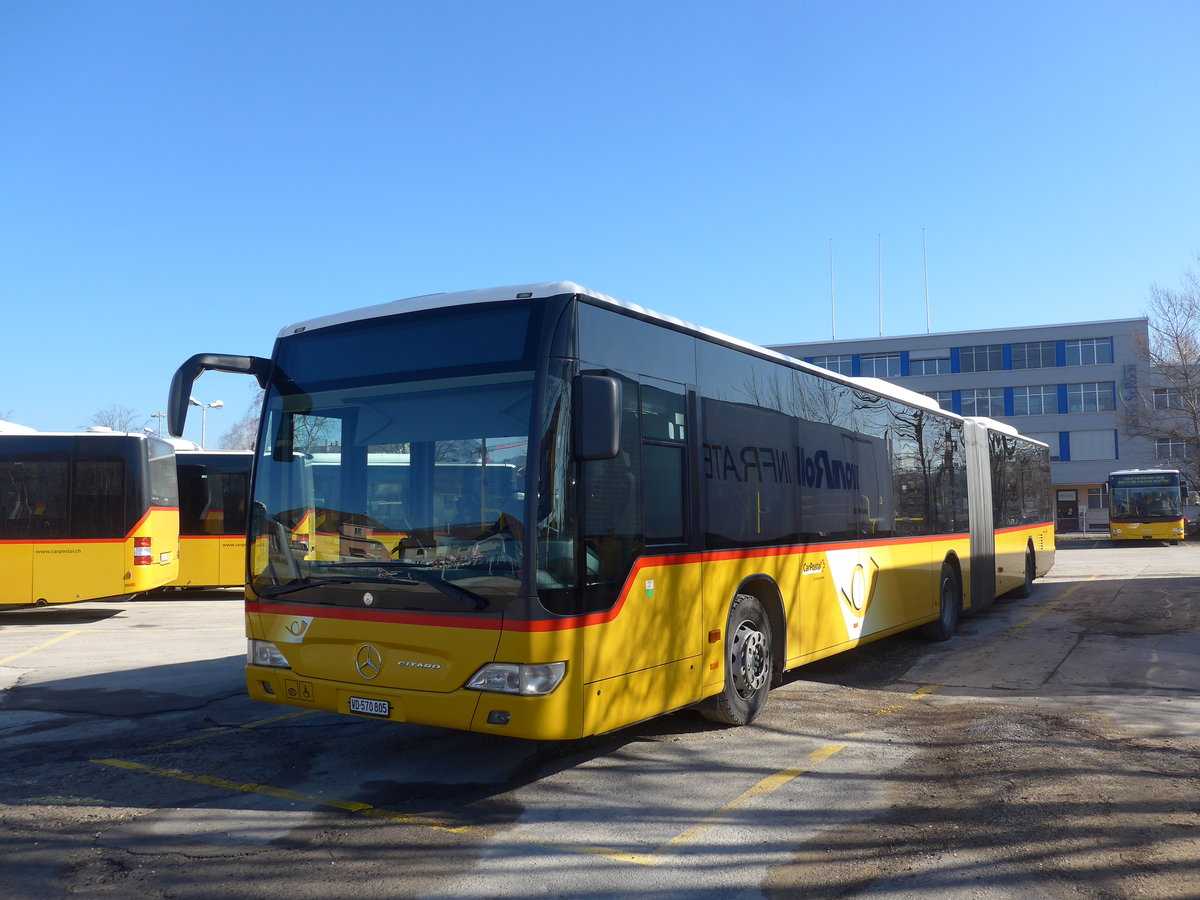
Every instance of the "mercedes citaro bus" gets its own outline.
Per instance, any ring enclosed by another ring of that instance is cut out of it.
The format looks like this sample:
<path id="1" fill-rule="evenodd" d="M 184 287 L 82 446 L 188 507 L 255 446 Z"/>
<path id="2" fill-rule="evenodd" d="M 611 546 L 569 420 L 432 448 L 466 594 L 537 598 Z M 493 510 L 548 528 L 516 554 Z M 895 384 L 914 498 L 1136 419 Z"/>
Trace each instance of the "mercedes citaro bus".
<path id="1" fill-rule="evenodd" d="M 178 573 L 179 513 L 174 451 L 169 443 L 152 437 L 106 431 L 94 433 L 32 433 L 0 434 L 0 606 L 44 605 L 125 596 L 149 591 L 174 581 Z"/>
<path id="2" fill-rule="evenodd" d="M 200 354 L 183 363 L 171 384 L 170 432 L 181 433 L 193 379 L 204 370 L 251 373 L 266 392 L 252 474 L 246 597 L 248 691 L 260 701 L 535 739 L 569 739 L 599 733 L 688 706 L 729 725 L 752 721 L 786 670 L 887 635 L 918 627 L 933 639 L 950 638 L 960 615 L 978 612 L 1003 593 L 1023 594 L 1053 561 L 1048 448 L 998 423 L 954 416 L 927 398 L 878 381 L 850 379 L 566 282 L 416 297 L 284 327 L 269 358 Z M 316 533 L 338 537 L 310 544 L 294 539 L 306 503 L 315 507 Z M 371 463 L 391 453 L 406 460 L 387 474 Z"/>

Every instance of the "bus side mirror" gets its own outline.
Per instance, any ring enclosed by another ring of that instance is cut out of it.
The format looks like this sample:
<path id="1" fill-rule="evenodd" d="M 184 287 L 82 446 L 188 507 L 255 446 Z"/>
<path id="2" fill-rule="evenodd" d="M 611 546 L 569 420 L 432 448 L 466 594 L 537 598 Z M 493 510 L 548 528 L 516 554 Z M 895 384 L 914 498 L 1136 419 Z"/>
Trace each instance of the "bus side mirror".
<path id="1" fill-rule="evenodd" d="M 188 407 L 194 381 L 202 372 L 210 370 L 253 375 L 261 387 L 266 388 L 271 361 L 259 357 L 210 354 L 196 354 L 187 360 L 175 373 L 171 383 L 167 407 L 168 431 L 174 437 L 181 437 L 184 429 Z"/>
<path id="2" fill-rule="evenodd" d="M 577 375 L 574 381 L 574 431 L 575 457 L 580 460 L 600 460 L 616 458 L 620 448 L 620 432 L 622 397 L 621 382 L 614 377 L 599 375 Z"/>

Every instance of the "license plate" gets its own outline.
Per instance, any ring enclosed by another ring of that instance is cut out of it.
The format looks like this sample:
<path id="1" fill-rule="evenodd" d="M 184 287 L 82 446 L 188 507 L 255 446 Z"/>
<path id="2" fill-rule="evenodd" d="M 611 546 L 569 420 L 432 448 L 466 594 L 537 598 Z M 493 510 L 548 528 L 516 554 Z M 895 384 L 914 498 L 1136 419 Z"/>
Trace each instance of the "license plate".
<path id="1" fill-rule="evenodd" d="M 349 700 L 349 712 L 385 718 L 390 716 L 390 702 L 351 696 Z"/>

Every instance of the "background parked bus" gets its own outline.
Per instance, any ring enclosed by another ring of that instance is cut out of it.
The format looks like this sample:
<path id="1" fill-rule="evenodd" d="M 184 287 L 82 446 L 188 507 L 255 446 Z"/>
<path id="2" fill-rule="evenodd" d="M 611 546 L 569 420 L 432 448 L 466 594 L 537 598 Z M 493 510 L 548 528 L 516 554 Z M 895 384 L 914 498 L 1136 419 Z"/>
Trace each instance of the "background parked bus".
<path id="1" fill-rule="evenodd" d="M 1178 470 L 1155 469 L 1137 470 L 1115 470 L 1109 476 L 1108 482 L 1110 509 L 1110 538 L 1115 541 L 1126 540 L 1158 540 L 1176 543 L 1186 536 L 1181 476 Z"/>
<path id="2" fill-rule="evenodd" d="M 674 709 L 695 706 L 719 722 L 751 722 L 786 669 L 918 626 L 933 639 L 949 638 L 960 614 L 978 612 L 1002 593 L 1024 593 L 1054 559 L 1048 449 L 1000 425 L 943 412 L 932 400 L 881 382 L 849 379 L 566 283 L 418 297 L 289 326 L 280 333 L 272 359 L 198 354 L 180 367 L 171 386 L 170 430 L 180 434 L 193 378 L 206 369 L 251 373 L 267 391 L 252 485 L 247 687 L 256 700 L 537 739 L 567 739 L 607 731 Z M 363 557 L 347 546 L 304 553 L 288 547 L 303 471 L 317 471 L 342 520 L 383 520 L 379 497 L 402 497 L 407 545 Z M 450 470 L 485 471 L 506 466 L 519 481 L 514 513 L 488 503 L 451 504 L 441 481 Z M 389 452 L 408 456 L 389 473 L 370 463 Z M 314 435 L 330 456 L 313 466 Z"/>
<path id="3" fill-rule="evenodd" d="M 178 573 L 179 512 L 174 450 L 168 442 L 141 435 L 100 432 L 73 434 L 0 434 L 0 605 L 64 603 L 136 594 L 173 582 Z"/>
<path id="4" fill-rule="evenodd" d="M 179 483 L 180 532 L 179 573 L 172 586 L 182 588 L 244 586 L 246 579 L 246 542 L 249 475 L 253 453 L 249 451 L 182 450 L 177 447 L 175 456 Z"/>

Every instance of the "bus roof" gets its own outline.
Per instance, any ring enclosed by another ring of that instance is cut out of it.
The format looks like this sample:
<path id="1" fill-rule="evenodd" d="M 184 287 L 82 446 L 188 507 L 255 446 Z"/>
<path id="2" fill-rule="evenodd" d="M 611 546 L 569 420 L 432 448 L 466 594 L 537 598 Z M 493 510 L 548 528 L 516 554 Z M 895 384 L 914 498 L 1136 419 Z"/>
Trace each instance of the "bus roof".
<path id="1" fill-rule="evenodd" d="M 288 325 L 279 332 L 279 338 L 330 326 L 374 318 L 427 310 L 482 303 L 545 298 L 567 294 L 575 294 L 614 308 L 628 311 L 676 329 L 707 337 L 717 342 L 739 348 L 763 357 L 775 359 L 791 367 L 808 370 L 861 389 L 909 404 L 935 411 L 952 419 L 962 419 L 957 414 L 943 409 L 931 398 L 880 379 L 842 376 L 794 357 L 639 306 L 589 289 L 573 282 L 563 281 L 499 287 L 459 292 L 427 294 L 349 310 Z"/>

